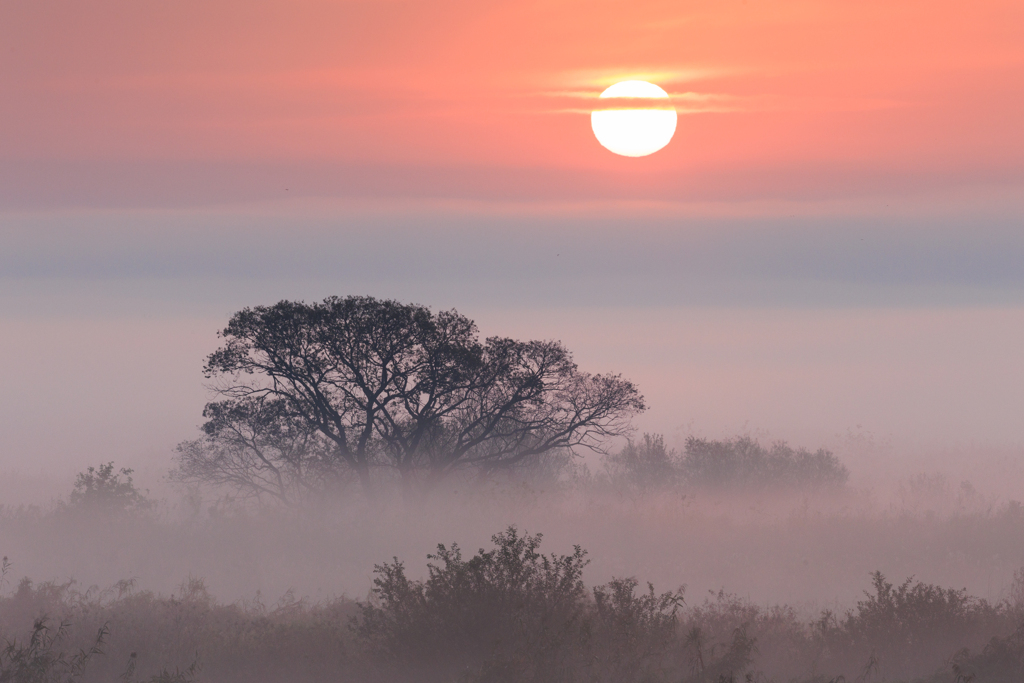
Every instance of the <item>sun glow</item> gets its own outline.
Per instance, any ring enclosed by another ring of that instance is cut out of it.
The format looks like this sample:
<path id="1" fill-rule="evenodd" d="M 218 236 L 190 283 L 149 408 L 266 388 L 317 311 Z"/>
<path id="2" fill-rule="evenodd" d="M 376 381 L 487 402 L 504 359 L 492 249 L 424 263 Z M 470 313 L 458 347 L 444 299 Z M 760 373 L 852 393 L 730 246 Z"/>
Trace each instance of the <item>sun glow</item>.
<path id="1" fill-rule="evenodd" d="M 650 155 L 666 146 L 673 137 L 677 124 L 677 113 L 668 100 L 668 93 L 658 86 L 645 81 L 629 80 L 614 84 L 601 93 L 600 99 L 624 99 L 622 106 L 613 106 L 592 111 L 591 116 L 592 130 L 602 146 L 616 154 L 632 157 L 640 157 Z"/>

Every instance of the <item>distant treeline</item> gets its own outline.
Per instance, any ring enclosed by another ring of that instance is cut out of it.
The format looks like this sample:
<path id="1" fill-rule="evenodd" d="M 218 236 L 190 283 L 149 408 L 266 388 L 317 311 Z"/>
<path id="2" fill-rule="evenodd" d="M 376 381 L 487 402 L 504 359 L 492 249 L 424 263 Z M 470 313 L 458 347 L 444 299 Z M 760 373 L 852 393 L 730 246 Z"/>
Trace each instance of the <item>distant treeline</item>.
<path id="1" fill-rule="evenodd" d="M 769 449 L 747 436 L 726 440 L 709 440 L 691 436 L 686 440 L 684 453 L 680 454 L 666 447 L 663 436 L 645 434 L 641 440 L 631 441 L 620 451 L 605 457 L 603 477 L 616 489 L 640 492 L 683 486 L 718 489 L 810 489 L 840 487 L 847 482 L 850 473 L 834 454 L 824 448 L 812 453 L 805 449 L 794 449 L 784 442 L 775 442 Z"/>
<path id="2" fill-rule="evenodd" d="M 622 449 L 604 456 L 601 469 L 596 475 L 578 464 L 570 452 L 559 451 L 521 462 L 517 468 L 490 474 L 497 477 L 518 477 L 534 483 L 600 492 L 610 491 L 631 496 L 670 491 L 719 490 L 795 492 L 843 487 L 850 473 L 834 454 L 824 448 L 812 453 L 805 449 L 795 449 L 778 440 L 768 449 L 746 435 L 729 440 L 712 440 L 689 437 L 682 454 L 666 447 L 663 435 L 644 434 L 641 440 L 630 440 Z M 67 501 L 61 503 L 57 511 L 89 510 L 103 513 L 136 514 L 152 510 L 156 503 L 134 485 L 131 469 L 116 470 L 112 461 L 79 472 Z M 281 497 L 244 495 L 241 499 L 281 503 Z M 230 494 L 237 493 L 237 486 L 226 486 L 227 502 L 233 501 Z M 291 502 L 300 504 L 304 499 L 297 497 Z M 224 482 L 216 488 L 225 493 Z M 486 476 L 478 474 L 475 478 L 487 480 Z"/>
<path id="3" fill-rule="evenodd" d="M 0 681 L 27 683 L 49 681 L 183 683 L 202 680 L 223 683 L 389 682 L 542 683 L 720 683 L 724 681 L 788 681 L 811 683 L 854 680 L 1019 683 L 1024 675 L 1024 572 L 1018 572 L 1010 598 L 996 605 L 955 590 L 908 580 L 894 585 L 878 572 L 856 607 L 840 615 L 827 611 L 808 623 L 792 607 L 757 605 L 723 592 L 693 599 L 682 589 L 661 593 L 628 577 L 588 589 L 582 577 L 588 554 L 578 546 L 569 555 L 544 555 L 540 537 L 509 528 L 493 537 L 493 547 L 466 558 L 458 546 L 442 546 L 430 557 L 426 581 L 411 580 L 398 559 L 377 566 L 374 592 L 366 602 L 341 598 L 315 603 L 287 594 L 275 605 L 265 605 L 258 599 L 227 605 L 214 601 L 200 580 L 190 579 L 170 598 L 138 590 L 132 581 L 123 581 L 106 590 L 79 590 L 72 583 L 35 585 L 27 578 L 8 586 L 11 566 L 4 557 L 0 617 Z"/>
<path id="4" fill-rule="evenodd" d="M 624 447 L 604 455 L 596 472 L 586 466 L 568 449 L 553 450 L 524 459 L 511 466 L 497 470 L 463 473 L 463 479 L 478 483 L 493 481 L 521 481 L 552 488 L 573 489 L 597 493 L 608 492 L 630 496 L 674 491 L 682 493 L 697 491 L 754 491 L 788 493 L 842 488 L 849 480 L 849 471 L 836 455 L 824 448 L 813 451 L 792 447 L 782 440 L 765 447 L 747 435 L 721 441 L 689 436 L 682 453 L 668 448 L 662 435 L 645 433 L 640 439 L 628 441 Z M 230 478 L 219 476 L 200 476 L 193 461 L 188 478 L 179 470 L 172 471 L 172 478 L 188 484 L 207 485 L 231 498 L 264 502 L 296 504 L 330 497 L 332 489 L 305 490 L 297 489 L 287 498 L 267 493 L 251 469 L 237 468 Z M 386 486 L 390 478 L 382 476 L 376 484 Z M 424 492 L 430 489 L 413 486 L 412 490 Z M 404 481 L 407 491 L 411 482 Z"/>

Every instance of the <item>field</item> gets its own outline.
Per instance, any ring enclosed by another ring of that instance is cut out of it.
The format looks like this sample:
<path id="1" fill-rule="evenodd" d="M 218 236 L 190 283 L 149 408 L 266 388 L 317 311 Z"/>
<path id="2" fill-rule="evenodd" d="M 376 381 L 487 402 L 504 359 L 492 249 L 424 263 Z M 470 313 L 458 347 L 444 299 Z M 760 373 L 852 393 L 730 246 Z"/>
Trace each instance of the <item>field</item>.
<path id="1" fill-rule="evenodd" d="M 4 509 L 0 535 L 8 561 L 0 604 L 0 632 L 5 640 L 4 671 L 31 660 L 53 673 L 82 663 L 80 680 L 249 681 L 716 681 L 723 680 L 803 681 L 860 680 L 917 681 L 1019 681 L 1024 661 L 1024 510 L 1017 501 L 995 501 L 934 475 L 908 478 L 888 505 L 852 486 L 814 492 L 682 489 L 637 492 L 540 478 L 453 487 L 414 503 L 396 494 L 300 510 L 234 505 L 188 497 L 128 515 L 58 505 Z"/>

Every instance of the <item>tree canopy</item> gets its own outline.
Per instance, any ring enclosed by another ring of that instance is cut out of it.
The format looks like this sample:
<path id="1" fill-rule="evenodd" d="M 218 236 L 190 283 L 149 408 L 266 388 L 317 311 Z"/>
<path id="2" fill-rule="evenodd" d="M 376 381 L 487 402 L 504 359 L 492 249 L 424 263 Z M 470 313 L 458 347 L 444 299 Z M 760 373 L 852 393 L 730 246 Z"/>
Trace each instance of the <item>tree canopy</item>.
<path id="1" fill-rule="evenodd" d="M 601 449 L 607 439 L 629 433 L 631 417 L 646 408 L 637 388 L 621 376 L 581 373 L 567 348 L 557 341 L 521 341 L 497 336 L 481 341 L 475 323 L 454 310 L 435 312 L 421 305 L 353 296 L 331 297 L 317 303 L 284 301 L 237 311 L 220 334 L 224 344 L 207 358 L 205 371 L 220 399 L 205 406 L 204 438 L 180 445 L 178 477 L 234 485 L 241 492 L 283 498 L 326 487 L 333 479 L 354 477 L 368 487 L 375 471 L 395 472 L 405 481 L 436 481 L 454 472 L 470 468 L 485 472 L 510 467 L 558 449 Z"/>

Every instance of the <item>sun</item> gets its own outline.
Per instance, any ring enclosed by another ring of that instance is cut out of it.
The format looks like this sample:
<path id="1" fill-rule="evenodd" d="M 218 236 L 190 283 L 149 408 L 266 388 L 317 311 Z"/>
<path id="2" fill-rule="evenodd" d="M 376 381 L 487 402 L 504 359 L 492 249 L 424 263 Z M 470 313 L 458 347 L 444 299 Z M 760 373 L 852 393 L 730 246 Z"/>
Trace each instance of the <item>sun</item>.
<path id="1" fill-rule="evenodd" d="M 628 80 L 614 84 L 601 93 L 600 99 L 624 98 L 622 105 L 606 103 L 610 106 L 592 111 L 591 122 L 595 136 L 602 146 L 616 154 L 632 157 L 647 156 L 663 148 L 671 141 L 677 126 L 677 113 L 670 103 L 667 92 L 655 84 L 637 80 Z"/>

